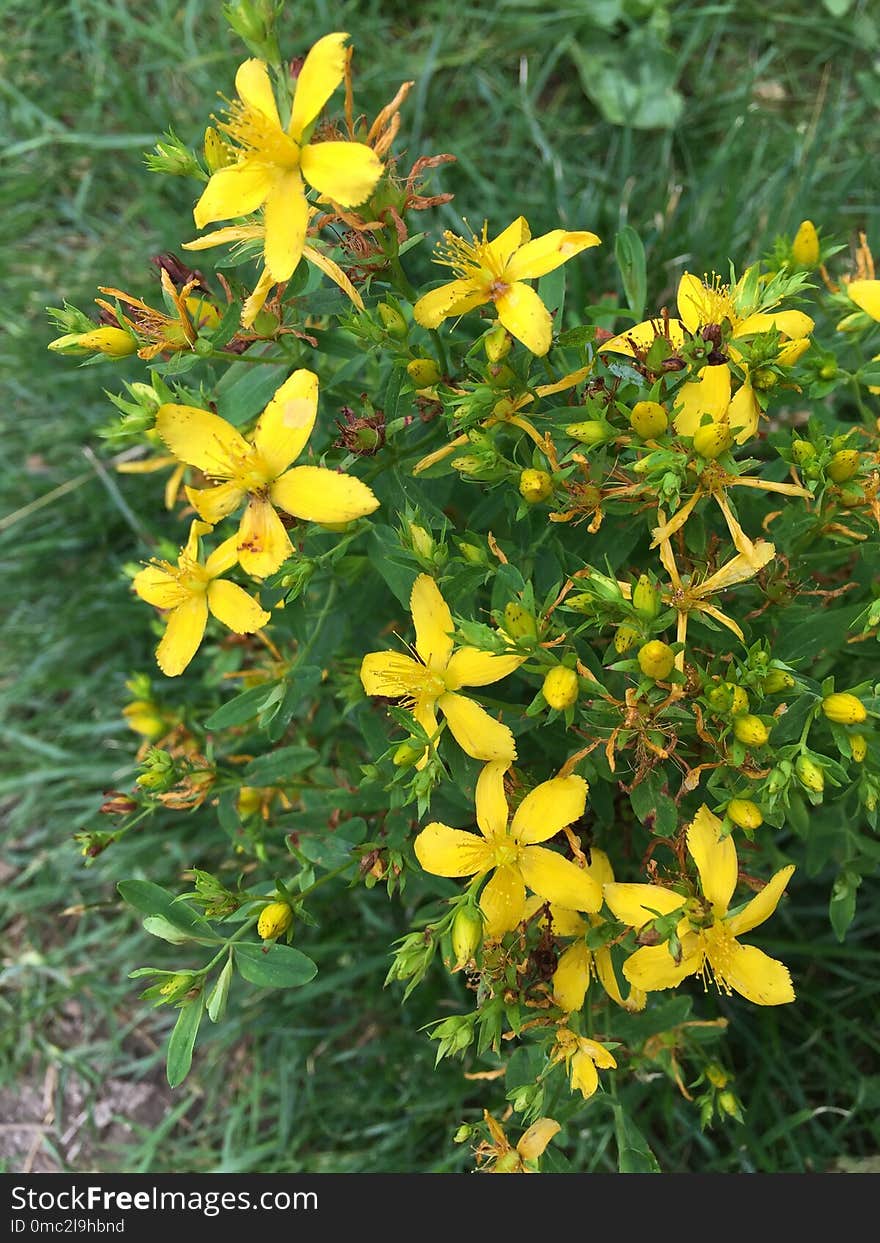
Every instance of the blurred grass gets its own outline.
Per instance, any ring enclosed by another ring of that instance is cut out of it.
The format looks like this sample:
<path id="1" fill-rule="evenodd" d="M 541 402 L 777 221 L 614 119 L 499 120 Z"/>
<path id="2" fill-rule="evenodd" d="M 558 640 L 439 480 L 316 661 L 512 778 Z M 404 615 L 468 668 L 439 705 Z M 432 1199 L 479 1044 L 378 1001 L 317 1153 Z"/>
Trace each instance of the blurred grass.
<path id="1" fill-rule="evenodd" d="M 283 995 L 228 1019 L 175 1099 L 161 1084 L 161 1043 L 171 1015 L 143 1013 L 125 972 L 151 952 L 136 920 L 115 901 L 115 880 L 140 872 L 174 884 L 191 857 L 189 822 L 175 821 L 157 862 L 154 842 L 131 838 L 86 872 L 71 843 L 72 832 L 95 823 L 100 790 L 130 780 L 133 744 L 119 716 L 125 676 L 151 663 L 149 628 L 118 577 L 120 563 L 145 554 L 130 519 L 148 511 L 151 483 L 128 479 L 122 508 L 83 452 L 108 412 L 102 387 L 117 391 L 124 367 L 81 368 L 46 354 L 45 304 L 89 303 L 99 282 L 151 293 L 146 257 L 191 237 L 192 186 L 146 174 L 141 155 L 169 124 L 194 143 L 243 54 L 210 0 L 6 2 L 1 11 L 0 238 L 6 263 L 0 355 L 4 408 L 0 508 L 9 515 L 68 484 L 68 489 L 0 533 L 5 609 L 0 725 L 6 758 L 0 786 L 6 840 L 3 861 L 2 1075 L 6 1083 L 56 1067 L 61 1097 L 68 1076 L 87 1081 L 93 1108 L 105 1077 L 155 1080 L 165 1120 L 156 1127 L 136 1126 L 123 1150 L 102 1156 L 103 1168 L 223 1170 L 436 1170 L 468 1167 L 468 1154 L 449 1145 L 458 1121 L 476 1117 L 486 1086 L 465 1081 L 458 1063 L 432 1070 L 433 1049 L 419 1026 L 465 1001 L 440 973 L 401 1010 L 398 993 L 382 989 L 390 937 L 406 929 L 409 912 L 375 892 L 356 895 L 343 939 L 327 906 L 326 940 L 314 947 L 323 971 L 305 1006 Z M 285 49 L 294 56 L 329 29 L 348 29 L 355 43 L 359 107 L 374 113 L 404 78 L 416 79 L 401 135 L 409 156 L 449 150 L 459 157 L 434 183 L 457 197 L 427 224 L 504 223 L 522 211 L 537 232 L 559 224 L 595 230 L 607 243 L 577 270 L 569 306 L 614 288 L 613 237 L 625 222 L 639 230 L 648 248 L 651 304 L 668 297 L 683 266 L 743 266 L 808 215 L 842 242 L 863 227 L 878 237 L 878 165 L 872 154 L 880 94 L 878 13 L 871 4 L 708 3 L 562 5 L 552 11 L 526 0 L 454 8 L 442 3 L 310 3 L 287 6 Z M 791 1171 L 828 1168 L 836 1157 L 876 1155 L 880 1072 L 873 1026 L 880 969 L 867 902 L 844 947 L 833 941 L 826 919 L 827 885 L 817 878 L 814 905 L 780 922 L 778 950 L 801 983 L 798 1007 L 765 1014 L 730 1006 L 730 1049 L 748 1122 L 700 1134 L 687 1102 L 647 1078 L 627 1085 L 627 1100 L 666 1170 Z M 615 90 L 614 66 L 637 65 L 648 85 L 638 106 L 681 108 L 673 129 L 636 129 L 604 121 L 593 100 Z M 611 1118 L 597 1108 L 571 1142 L 575 1168 L 614 1169 Z"/>

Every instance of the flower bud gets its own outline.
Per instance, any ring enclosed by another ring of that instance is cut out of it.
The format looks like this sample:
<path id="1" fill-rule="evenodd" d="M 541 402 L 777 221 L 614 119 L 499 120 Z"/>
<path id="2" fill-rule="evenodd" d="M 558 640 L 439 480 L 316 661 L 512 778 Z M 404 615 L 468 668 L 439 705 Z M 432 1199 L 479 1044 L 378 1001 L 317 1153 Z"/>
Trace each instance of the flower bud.
<path id="1" fill-rule="evenodd" d="M 408 326 L 406 320 L 399 309 L 385 301 L 378 304 L 377 311 L 382 324 L 390 336 L 402 341 L 408 334 Z"/>
<path id="2" fill-rule="evenodd" d="M 814 761 L 805 755 L 800 755 L 797 759 L 795 765 L 795 771 L 798 778 L 804 788 L 813 793 L 820 793 L 824 790 L 825 782 L 824 770 Z"/>
<path id="3" fill-rule="evenodd" d="M 791 449 L 793 457 L 799 465 L 803 465 L 816 456 L 816 449 L 812 443 L 803 439 L 795 439 L 792 443 Z"/>
<path id="4" fill-rule="evenodd" d="M 508 389 L 516 382 L 517 378 L 515 373 L 512 368 L 505 363 L 498 363 L 489 365 L 487 378 L 491 386 L 497 389 Z"/>
<path id="5" fill-rule="evenodd" d="M 418 762 L 424 754 L 424 749 L 412 746 L 407 742 L 403 742 L 396 749 L 392 758 L 392 762 L 395 766 L 400 768 L 409 767 Z"/>
<path id="6" fill-rule="evenodd" d="M 537 625 L 534 616 L 519 603 L 515 601 L 509 601 L 505 607 L 504 612 L 504 629 L 511 638 L 534 637 L 537 633 Z"/>
<path id="7" fill-rule="evenodd" d="M 738 827 L 748 830 L 753 830 L 759 828 L 763 822 L 763 816 L 759 807 L 751 799 L 732 799 L 727 807 L 726 813 L 730 820 Z"/>
<path id="8" fill-rule="evenodd" d="M 262 807 L 263 797 L 261 790 L 257 788 L 248 786 L 242 786 L 239 791 L 237 802 L 237 810 L 242 818 L 258 813 Z"/>
<path id="9" fill-rule="evenodd" d="M 750 378 L 753 389 L 760 391 L 767 391 L 776 386 L 779 380 L 778 374 L 769 367 L 764 367 L 756 369 L 752 374 Z"/>
<path id="10" fill-rule="evenodd" d="M 102 326 L 90 331 L 65 335 L 54 340 L 48 345 L 49 349 L 63 354 L 80 355 L 101 353 L 110 357 L 119 358 L 131 355 L 137 350 L 137 343 L 130 333 L 118 327 Z"/>
<path id="11" fill-rule="evenodd" d="M 733 1092 L 729 1091 L 724 1091 L 719 1094 L 718 1103 L 722 1111 L 729 1116 L 741 1121 L 742 1119 L 739 1102 Z"/>
<path id="12" fill-rule="evenodd" d="M 275 940 L 289 929 L 293 921 L 293 912 L 288 902 L 271 902 L 262 909 L 257 925 L 257 933 L 264 940 Z"/>
<path id="13" fill-rule="evenodd" d="M 438 383 L 441 378 L 441 372 L 439 367 L 433 359 L 425 357 L 417 357 L 408 362 L 406 370 L 418 389 L 427 388 Z"/>
<path id="14" fill-rule="evenodd" d="M 653 439 L 664 434 L 668 427 L 668 415 L 663 405 L 654 401 L 639 401 L 633 407 L 630 413 L 630 423 L 634 431 L 643 439 Z"/>
<path id="15" fill-rule="evenodd" d="M 457 541 L 457 545 L 462 558 L 470 564 L 477 565 L 482 565 L 486 563 L 486 556 L 482 549 L 478 546 L 465 541 Z"/>
<path id="16" fill-rule="evenodd" d="M 433 555 L 434 549 L 434 541 L 430 533 L 425 528 L 413 523 L 409 523 L 409 534 L 414 551 L 424 558 L 429 559 Z"/>
<path id="17" fill-rule="evenodd" d="M 482 943 L 483 937 L 483 920 L 478 910 L 471 906 L 461 906 L 457 911 L 453 920 L 451 934 L 452 946 L 455 957 L 455 969 L 460 969 L 473 960 Z"/>
<path id="18" fill-rule="evenodd" d="M 826 469 L 826 473 L 834 482 L 839 484 L 848 481 L 858 472 L 861 461 L 861 454 L 856 450 L 841 450 L 835 453 Z"/>
<path id="19" fill-rule="evenodd" d="M 862 702 L 854 695 L 847 693 L 834 693 L 824 698 L 822 702 L 822 710 L 826 718 L 835 723 L 847 725 L 859 724 L 866 720 L 867 712 Z"/>
<path id="20" fill-rule="evenodd" d="M 693 437 L 693 450 L 702 458 L 712 460 L 718 457 L 733 445 L 733 436 L 727 424 L 714 422 L 697 428 Z"/>
<path id="21" fill-rule="evenodd" d="M 764 679 L 762 685 L 765 694 L 777 694 L 792 689 L 796 684 L 793 676 L 785 670 L 777 669 L 771 669 Z"/>
<path id="22" fill-rule="evenodd" d="M 586 420 L 581 422 L 569 424 L 565 429 L 565 434 L 570 437 L 589 447 L 593 447 L 601 444 L 610 439 L 614 434 L 613 428 L 606 422 L 602 420 Z"/>
<path id="23" fill-rule="evenodd" d="M 650 621 L 656 618 L 661 610 L 661 603 L 660 592 L 648 575 L 642 574 L 639 579 L 633 591 L 632 598 L 632 604 L 638 616 L 644 620 Z"/>
<path id="24" fill-rule="evenodd" d="M 643 674 L 656 680 L 663 680 L 669 676 L 674 666 L 674 654 L 670 646 L 658 640 L 651 640 L 641 647 L 637 655 L 638 664 Z"/>
<path id="25" fill-rule="evenodd" d="M 766 724 L 755 715 L 746 713 L 735 718 L 733 731 L 736 738 L 745 745 L 751 747 L 760 747 L 766 744 L 769 738 L 770 731 Z"/>
<path id="26" fill-rule="evenodd" d="M 860 764 L 864 761 L 867 753 L 867 740 L 863 734 L 852 734 L 850 738 L 851 753 L 853 761 Z"/>
<path id="27" fill-rule="evenodd" d="M 511 350 L 512 338 L 500 323 L 485 336 L 483 343 L 487 358 L 490 363 L 497 363 L 503 360 Z"/>
<path id="28" fill-rule="evenodd" d="M 545 700 L 551 708 L 562 711 L 572 706 L 577 700 L 579 688 L 578 674 L 573 670 L 561 665 L 548 672 L 544 679 L 542 690 Z"/>
<path id="29" fill-rule="evenodd" d="M 519 480 L 519 491 L 524 500 L 530 504 L 536 504 L 545 501 L 553 494 L 553 483 L 549 474 L 542 470 L 529 468 L 522 471 Z"/>
<path id="30" fill-rule="evenodd" d="M 626 623 L 622 623 L 618 628 L 614 637 L 613 644 L 616 652 L 621 655 L 630 650 L 639 639 L 639 631 L 632 626 Z"/>
<path id="31" fill-rule="evenodd" d="M 718 1089 L 722 1089 L 726 1087 L 730 1081 L 730 1077 L 723 1067 L 716 1063 L 710 1063 L 706 1068 L 706 1077 L 713 1086 Z"/>
<path id="32" fill-rule="evenodd" d="M 731 686 L 732 694 L 730 711 L 732 715 L 736 716 L 748 712 L 750 704 L 748 695 L 744 688 L 734 685 Z"/>
<path id="33" fill-rule="evenodd" d="M 799 226 L 792 243 L 792 260 L 800 267 L 810 269 L 817 267 L 820 257 L 820 248 L 818 234 L 814 224 L 809 220 L 803 220 Z"/>
<path id="34" fill-rule="evenodd" d="M 229 165 L 233 162 L 233 153 L 230 147 L 225 143 L 220 134 L 214 127 L 210 126 L 205 129 L 203 148 L 205 163 L 210 173 L 212 174 Z"/>

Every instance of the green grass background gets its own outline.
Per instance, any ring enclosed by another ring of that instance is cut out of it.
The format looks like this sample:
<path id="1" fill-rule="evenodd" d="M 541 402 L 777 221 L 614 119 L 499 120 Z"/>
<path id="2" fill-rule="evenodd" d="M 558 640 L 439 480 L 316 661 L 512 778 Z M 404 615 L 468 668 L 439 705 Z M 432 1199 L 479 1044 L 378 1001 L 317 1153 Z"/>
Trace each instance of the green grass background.
<path id="1" fill-rule="evenodd" d="M 99 282 L 151 294 L 146 257 L 190 238 L 193 184 L 147 175 L 141 155 L 169 124 L 194 143 L 244 54 L 211 0 L 6 0 L 0 7 L 0 241 L 3 247 L 1 513 L 20 516 L 0 529 L 4 615 L 0 803 L 3 819 L 0 1086 L 13 1093 L 49 1082 L 55 1115 L 68 1124 L 72 1084 L 82 1097 L 83 1163 L 102 1170 L 417 1171 L 468 1168 L 468 1153 L 452 1146 L 451 1134 L 491 1096 L 448 1061 L 433 1071 L 433 1047 L 418 1027 L 463 1005 L 458 989 L 440 971 L 401 1009 L 398 991 L 382 989 L 390 938 L 405 931 L 411 911 L 377 889 L 325 907 L 318 980 L 303 999 L 279 996 L 234 1006 L 176 1095 L 163 1086 L 161 1046 L 174 1015 L 144 1010 L 126 971 L 159 955 L 132 913 L 116 900 L 115 881 L 138 873 L 176 887 L 181 870 L 205 852 L 211 818 L 173 819 L 161 839 L 133 836 L 86 871 L 70 838 L 96 822 L 101 789 L 130 782 L 134 744 L 120 717 L 125 676 L 152 663 L 149 627 L 118 574 L 120 563 L 144 555 L 138 528 L 149 521 L 155 481 L 107 477 L 84 453 L 110 410 L 101 390 L 138 373 L 110 365 L 85 369 L 46 353 L 45 304 L 89 303 Z M 596 231 L 607 244 L 583 265 L 585 302 L 614 289 L 613 237 L 625 222 L 640 230 L 648 249 L 651 305 L 669 297 L 683 267 L 743 266 L 808 215 L 841 242 L 865 226 L 879 239 L 876 151 L 880 15 L 870 3 L 577 3 L 409 4 L 297 1 L 282 24 L 285 51 L 295 56 L 330 29 L 348 29 L 355 40 L 359 107 L 374 113 L 404 78 L 416 79 L 399 144 L 412 155 L 450 150 L 459 160 L 432 183 L 457 195 L 427 226 L 527 216 L 535 233 L 562 224 Z M 666 1171 L 802 1171 L 876 1156 L 880 1075 L 874 1023 L 880 966 L 867 892 L 846 945 L 837 945 L 827 924 L 827 890 L 816 884 L 813 902 L 779 918 L 767 948 L 785 957 L 799 981 L 799 1005 L 767 1013 L 731 1006 L 730 1048 L 747 1122 L 701 1133 L 693 1110 L 661 1079 L 629 1084 L 627 1102 Z M 151 1084 L 154 1113 L 108 1146 L 100 1110 L 108 1079 Z M 575 1169 L 615 1169 L 611 1112 L 598 1103 L 569 1141 Z M 67 1160 L 58 1125 L 42 1141 L 60 1164 Z"/>

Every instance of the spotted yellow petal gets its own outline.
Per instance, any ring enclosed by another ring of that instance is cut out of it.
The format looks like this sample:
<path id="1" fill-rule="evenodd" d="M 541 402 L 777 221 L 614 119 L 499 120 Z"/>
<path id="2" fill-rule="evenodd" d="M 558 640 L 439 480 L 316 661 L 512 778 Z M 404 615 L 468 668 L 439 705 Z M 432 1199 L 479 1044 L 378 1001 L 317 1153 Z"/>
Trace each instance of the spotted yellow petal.
<path id="1" fill-rule="evenodd" d="M 280 129 L 281 127 L 279 115 L 266 64 L 261 60 L 253 58 L 241 64 L 236 74 L 235 85 L 238 96 L 247 107 L 260 111 Z"/>
<path id="2" fill-rule="evenodd" d="M 436 740 L 439 726 L 433 698 L 428 697 L 418 698 L 412 709 L 414 718 L 431 740 Z M 431 754 L 431 747 L 426 747 L 424 754 L 416 764 L 416 768 L 420 770 L 427 764 Z M 420 676 L 424 676 L 424 667 L 412 661 L 421 672 Z"/>
<path id="3" fill-rule="evenodd" d="M 596 1092 L 599 1082 L 598 1074 L 595 1063 L 588 1054 L 579 1049 L 572 1056 L 569 1065 L 570 1082 L 572 1090 L 579 1090 L 584 1098 L 588 1099 Z"/>
<path id="4" fill-rule="evenodd" d="M 733 334 L 735 339 L 767 332 L 774 328 L 789 339 L 796 340 L 806 337 L 813 331 L 815 324 L 812 318 L 799 310 L 792 309 L 776 312 L 760 312 L 749 316 L 738 324 Z"/>
<path id="5" fill-rule="evenodd" d="M 458 744 L 469 756 L 484 761 L 503 761 L 509 765 L 517 757 L 513 736 L 509 728 L 492 717 L 477 703 L 463 695 L 447 692 L 437 700 L 439 709 L 443 712 L 450 731 Z"/>
<path id="6" fill-rule="evenodd" d="M 537 845 L 524 847 L 521 853 L 519 864 L 524 881 L 535 893 L 549 901 L 571 910 L 594 912 L 600 909 L 602 902 L 602 890 L 594 878 L 585 870 L 553 851 Z"/>
<path id="7" fill-rule="evenodd" d="M 702 961 L 702 951 L 683 956 L 679 963 L 675 962 L 666 944 L 653 946 L 643 946 L 627 959 L 623 966 L 623 974 L 633 987 L 646 993 L 675 987 L 683 981 L 686 977 L 699 971 Z"/>
<path id="8" fill-rule="evenodd" d="M 487 763 L 482 769 L 476 785 L 475 800 L 477 823 L 484 836 L 488 839 L 505 835 L 508 821 L 508 806 L 504 791 L 503 777 L 508 767 L 505 760 Z"/>
<path id="9" fill-rule="evenodd" d="M 702 367 L 698 380 L 685 383 L 675 395 L 676 414 L 673 425 L 680 435 L 692 436 L 701 424 L 704 415 L 709 415 L 714 423 L 720 421 L 727 412 L 731 396 L 731 383 L 730 372 L 726 364 Z"/>
<path id="10" fill-rule="evenodd" d="M 271 620 L 271 614 L 261 608 L 258 602 L 241 587 L 227 580 L 218 578 L 209 584 L 207 592 L 208 607 L 213 616 L 236 634 L 253 634 Z"/>
<path id="11" fill-rule="evenodd" d="M 536 356 L 545 356 L 549 350 L 552 338 L 552 317 L 534 289 L 522 282 L 516 282 L 494 301 L 499 320 L 512 336 L 519 340 Z"/>
<path id="12" fill-rule="evenodd" d="M 508 864 L 497 868 L 480 895 L 480 906 L 485 918 L 485 932 L 487 937 L 496 940 L 515 928 L 524 916 L 525 900 L 525 892 L 523 881 L 517 868 Z M 485 848 L 488 852 L 490 848 L 487 844 Z"/>
<path id="13" fill-rule="evenodd" d="M 720 915 L 726 912 L 736 886 L 738 873 L 737 857 L 732 835 L 720 837 L 722 822 L 703 804 L 696 814 L 687 831 L 687 842 L 688 850 L 697 866 L 703 894 Z"/>
<path id="14" fill-rule="evenodd" d="M 284 472 L 303 450 L 313 430 L 316 418 L 318 401 L 318 377 L 310 370 L 298 369 L 277 390 L 260 417 L 253 438 L 254 445 L 266 465 L 268 477 L 276 478 Z"/>
<path id="15" fill-rule="evenodd" d="M 364 656 L 360 672 L 361 680 L 366 694 L 394 698 L 412 695 L 425 683 L 427 670 L 421 664 L 405 654 L 389 650 L 370 653 Z"/>
<path id="16" fill-rule="evenodd" d="M 183 249 L 194 250 L 202 250 L 225 244 L 249 240 L 255 240 L 264 236 L 264 227 L 260 225 L 236 225 L 234 226 L 225 226 L 190 242 L 181 244 Z"/>
<path id="17" fill-rule="evenodd" d="M 583 815 L 588 791 L 587 781 L 575 774 L 563 777 L 555 777 L 540 784 L 527 794 L 519 806 L 513 818 L 511 831 L 515 839 L 525 844 L 544 842 Z"/>
<path id="18" fill-rule="evenodd" d="M 353 476 L 316 466 L 293 467 L 273 483 L 270 494 L 273 502 L 290 514 L 305 520 L 326 524 L 345 523 L 372 513 L 379 506 L 379 501 L 368 486 Z"/>
<path id="19" fill-rule="evenodd" d="M 777 871 L 763 889 L 744 906 L 737 914 L 733 915 L 724 922 L 734 936 L 739 936 L 760 925 L 773 914 L 795 869 L 793 865 L 789 865 Z"/>
<path id="20" fill-rule="evenodd" d="M 451 613 L 434 579 L 427 574 L 421 574 L 415 579 L 410 598 L 410 610 L 412 614 L 416 637 L 416 649 L 421 659 L 429 669 L 441 672 L 445 670 L 453 649 L 452 633 L 454 629 Z"/>
<path id="21" fill-rule="evenodd" d="M 489 685 L 507 676 L 518 668 L 526 657 L 518 655 L 496 655 L 484 652 L 472 647 L 463 647 L 454 651 L 449 661 L 446 671 L 447 686 L 452 690 L 456 690 L 463 686 L 469 687 Z"/>
<path id="22" fill-rule="evenodd" d="M 137 595 L 147 603 L 161 609 L 172 609 L 188 599 L 189 594 L 173 575 L 159 566 L 150 565 L 135 575 L 132 585 Z"/>
<path id="23" fill-rule="evenodd" d="M 238 163 L 222 169 L 212 175 L 193 212 L 195 224 L 199 229 L 215 221 L 249 215 L 263 205 L 270 194 L 279 173 L 272 166 L 257 160 L 243 160 Z"/>
<path id="24" fill-rule="evenodd" d="M 457 279 L 428 292 L 415 303 L 413 313 L 416 322 L 423 327 L 430 329 L 436 328 L 447 318 L 462 314 L 490 300 L 487 290 L 472 279 Z"/>
<path id="25" fill-rule="evenodd" d="M 678 893 L 654 885 L 640 884 L 611 883 L 604 886 L 605 901 L 616 918 L 633 928 L 638 929 L 658 916 L 668 914 L 684 905 L 686 899 Z"/>
<path id="26" fill-rule="evenodd" d="M 245 300 L 242 307 L 241 322 L 242 326 L 246 328 L 252 327 L 268 296 L 270 291 L 277 282 L 270 272 L 264 268 L 253 291 Z"/>
<path id="27" fill-rule="evenodd" d="M 728 986 L 753 1003 L 760 1005 L 776 1005 L 794 1002 L 795 996 L 789 971 L 781 962 L 770 957 L 758 948 L 751 946 L 741 946 L 734 940 L 728 947 L 723 959 L 715 963 L 710 953 L 710 962 L 716 974 Z"/>
<path id="28" fill-rule="evenodd" d="M 682 323 L 676 319 L 665 321 L 660 317 L 647 321 L 643 321 L 601 345 L 599 351 L 634 356 L 648 351 L 657 337 L 665 337 L 674 351 L 683 345 L 685 333 Z"/>
<path id="29" fill-rule="evenodd" d="M 552 979 L 553 1000 L 567 1013 L 579 1012 L 582 1008 L 591 977 L 591 954 L 585 943 L 581 940 L 567 948 L 560 957 Z"/>
<path id="30" fill-rule="evenodd" d="M 297 78 L 289 129 L 291 136 L 298 142 L 304 130 L 316 119 L 330 97 L 342 81 L 345 69 L 346 51 L 345 44 L 350 35 L 343 32 L 334 32 L 318 40 L 309 51 Z"/>
<path id="31" fill-rule="evenodd" d="M 203 638 L 208 616 L 208 606 L 205 594 L 201 592 L 192 595 L 168 613 L 166 629 L 156 651 L 157 662 L 164 675 L 171 677 L 180 675 L 192 660 Z"/>
<path id="32" fill-rule="evenodd" d="M 731 430 L 734 434 L 736 443 L 743 444 L 756 435 L 759 424 L 760 408 L 751 385 L 747 381 L 739 389 L 730 403 L 727 412 L 727 419 Z"/>
<path id="33" fill-rule="evenodd" d="M 265 223 L 264 258 L 267 270 L 275 282 L 288 281 L 302 257 L 309 217 L 309 209 L 299 170 L 287 171 L 276 180 L 266 200 L 264 213 Z"/>
<path id="34" fill-rule="evenodd" d="M 344 207 L 356 207 L 368 198 L 382 175 L 383 169 L 382 162 L 372 149 L 363 143 L 342 141 L 328 141 L 308 145 L 301 152 L 301 168 L 303 177 L 312 187 Z"/>
<path id="35" fill-rule="evenodd" d="M 518 281 L 538 278 L 552 271 L 587 248 L 599 245 L 601 240 L 591 232 L 567 232 L 561 229 L 557 229 L 527 243 L 516 250 L 505 269 L 505 280 Z"/>
<path id="36" fill-rule="evenodd" d="M 263 579 L 275 571 L 294 551 L 288 534 L 271 503 L 261 495 L 251 495 L 241 521 L 238 534 L 238 548 L 239 562 L 247 574 Z"/>
<path id="37" fill-rule="evenodd" d="M 211 488 L 197 489 L 186 485 L 185 490 L 187 498 L 200 517 L 214 525 L 239 508 L 247 495 L 237 481 L 232 480 Z"/>
<path id="38" fill-rule="evenodd" d="M 364 304 L 361 296 L 352 284 L 349 278 L 335 262 L 322 252 L 308 244 L 303 247 L 303 256 L 332 280 L 349 298 L 359 310 L 364 311 Z"/>
<path id="39" fill-rule="evenodd" d="M 880 280 L 865 280 L 853 280 L 845 286 L 845 291 L 852 302 L 876 321 L 880 321 Z"/>
<path id="40" fill-rule="evenodd" d="M 199 408 L 174 404 L 165 404 L 159 407 L 156 418 L 156 429 L 162 440 L 178 459 L 198 468 L 211 478 L 230 479 L 237 473 L 240 463 L 250 455 L 251 447 L 234 427 L 218 415 Z"/>
<path id="41" fill-rule="evenodd" d="M 452 828 L 439 822 L 431 822 L 416 837 L 413 844 L 416 857 L 424 870 L 434 875 L 449 877 L 458 877 L 471 875 L 487 870 L 491 865 L 491 855 L 485 839 L 473 833 Z"/>

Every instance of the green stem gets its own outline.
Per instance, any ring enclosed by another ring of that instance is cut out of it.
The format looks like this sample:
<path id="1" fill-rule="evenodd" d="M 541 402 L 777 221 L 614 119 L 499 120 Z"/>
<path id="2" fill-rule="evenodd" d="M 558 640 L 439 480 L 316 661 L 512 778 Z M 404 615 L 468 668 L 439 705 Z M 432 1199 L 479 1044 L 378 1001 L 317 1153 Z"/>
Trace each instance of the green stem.
<path id="1" fill-rule="evenodd" d="M 338 582 L 334 579 L 331 583 L 323 606 L 310 635 L 306 642 L 300 647 L 297 653 L 296 661 L 300 664 L 311 649 L 318 637 L 335 600 L 338 588 Z"/>
<path id="2" fill-rule="evenodd" d="M 291 359 L 285 356 L 268 356 L 250 357 L 246 355 L 239 355 L 234 353 L 217 350 L 213 350 L 204 357 L 224 361 L 230 364 L 238 363 L 276 365 L 290 365 Z"/>
<path id="3" fill-rule="evenodd" d="M 448 363 L 444 345 L 438 329 L 431 329 L 430 334 L 435 346 L 438 357 L 438 363 L 440 367 L 441 373 L 445 377 L 448 373 Z"/>
<path id="4" fill-rule="evenodd" d="M 387 271 L 393 285 L 410 303 L 415 303 L 418 299 L 418 294 L 406 276 L 398 257 L 394 257 L 389 260 Z"/>

